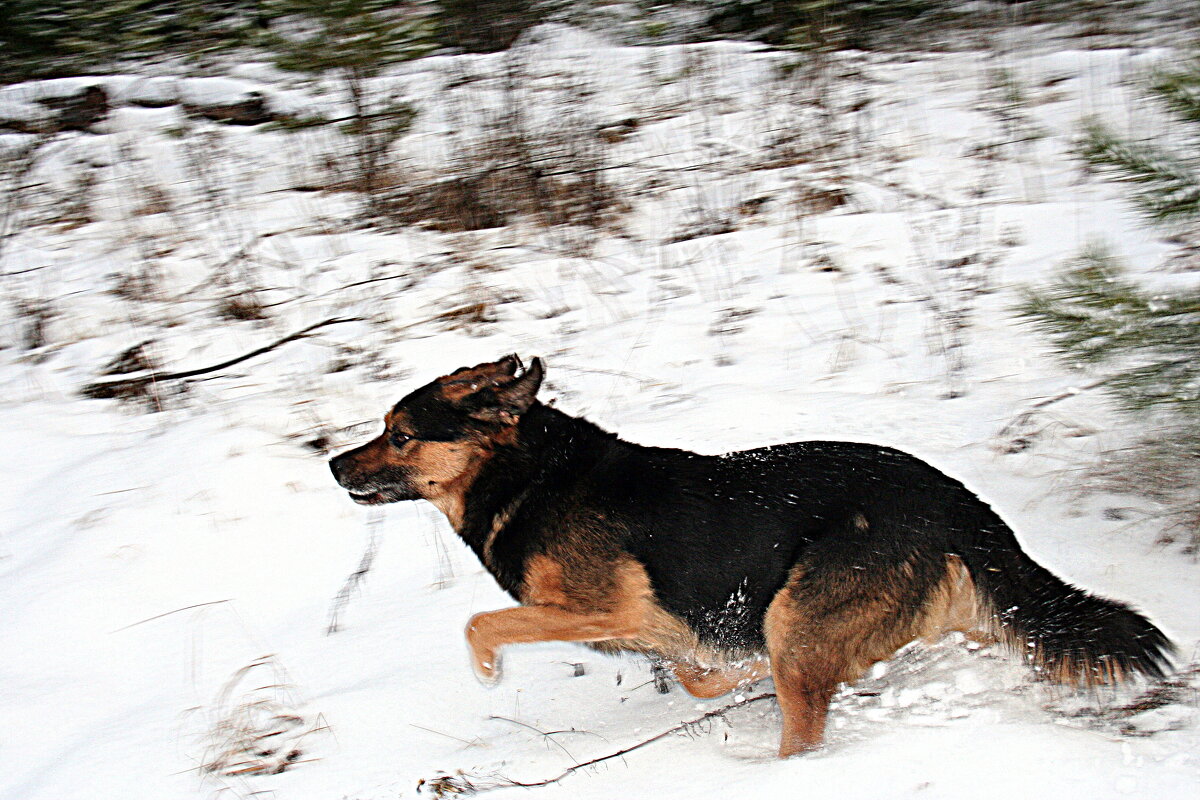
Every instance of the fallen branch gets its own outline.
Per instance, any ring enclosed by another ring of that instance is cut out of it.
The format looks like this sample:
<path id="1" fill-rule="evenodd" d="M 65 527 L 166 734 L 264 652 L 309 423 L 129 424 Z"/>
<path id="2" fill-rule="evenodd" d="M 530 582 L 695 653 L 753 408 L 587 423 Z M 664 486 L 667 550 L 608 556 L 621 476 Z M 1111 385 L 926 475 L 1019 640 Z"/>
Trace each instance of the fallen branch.
<path id="1" fill-rule="evenodd" d="M 1007 436 L 1017 428 L 1025 425 L 1037 411 L 1054 404 L 1080 395 L 1085 392 L 1105 386 L 1121 376 L 1117 375 L 1111 375 L 1106 377 L 1097 379 L 1082 386 L 1072 387 L 1056 395 L 1038 401 L 1030 405 L 1028 409 L 1007 424 L 996 436 L 1002 437 Z M 1163 362 L 1162 366 L 1167 367 L 1189 364 L 1193 358 L 1190 357 Z"/>
<path id="2" fill-rule="evenodd" d="M 1084 392 L 1104 386 L 1111 379 L 1105 378 L 1094 381 L 1082 386 L 1070 388 L 1056 395 L 1034 402 L 1024 411 L 1011 420 L 996 434 L 998 438 L 1006 438 L 1017 433 L 1019 429 L 1024 428 L 1034 417 L 1037 412 L 1051 405 L 1078 396 Z"/>
<path id="3" fill-rule="evenodd" d="M 554 777 L 530 782 L 521 782 L 501 776 L 480 780 L 478 776 L 472 776 L 460 772 L 454 775 L 442 774 L 428 780 L 424 779 L 418 782 L 417 790 L 426 789 L 438 798 L 477 794 L 497 789 L 513 787 L 533 788 L 555 784 L 578 771 L 625 755 L 676 733 L 688 732 L 710 719 L 724 716 L 727 712 L 758 702 L 776 697 L 775 693 L 769 692 L 740 700 L 681 723 L 633 745 L 599 757 L 572 765 Z"/>
<path id="4" fill-rule="evenodd" d="M 81 392 L 84 396 L 97 399 L 124 398 L 141 395 L 149 385 L 156 383 L 189 378 L 219 371 L 249 360 L 274 350 L 290 342 L 305 338 L 315 330 L 332 325 L 355 321 L 363 321 L 362 317 L 335 317 L 316 323 L 273 342 L 241 355 L 210 366 L 168 373 L 151 373 L 124 377 L 111 380 L 94 382 L 83 387 Z"/>

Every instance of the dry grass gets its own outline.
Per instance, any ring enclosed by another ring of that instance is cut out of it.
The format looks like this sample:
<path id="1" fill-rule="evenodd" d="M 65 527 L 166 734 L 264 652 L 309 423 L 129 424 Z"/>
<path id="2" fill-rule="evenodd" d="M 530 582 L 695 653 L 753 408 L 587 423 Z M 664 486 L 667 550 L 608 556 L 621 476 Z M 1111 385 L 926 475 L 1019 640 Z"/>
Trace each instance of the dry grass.
<path id="1" fill-rule="evenodd" d="M 452 167 L 449 175 L 429 175 L 391 194 L 384 203 L 389 220 L 402 225 L 421 224 L 441 232 L 460 232 L 502 227 L 519 218 L 547 227 L 570 225 L 599 229 L 612 226 L 629 205 L 620 201 L 616 187 L 606 178 L 606 168 L 598 151 L 607 146 L 598 131 L 545 131 L 534 134 L 524 132 L 496 131 L 494 138 L 482 137 L 456 159 L 467 168 Z"/>
<path id="2" fill-rule="evenodd" d="M 320 715 L 310 718 L 297 710 L 298 703 L 282 669 L 273 656 L 265 656 L 239 669 L 226 683 L 209 713 L 209 730 L 200 769 L 207 774 L 226 778 L 280 773 L 312 758 L 309 752 L 315 734 L 329 729 Z"/>

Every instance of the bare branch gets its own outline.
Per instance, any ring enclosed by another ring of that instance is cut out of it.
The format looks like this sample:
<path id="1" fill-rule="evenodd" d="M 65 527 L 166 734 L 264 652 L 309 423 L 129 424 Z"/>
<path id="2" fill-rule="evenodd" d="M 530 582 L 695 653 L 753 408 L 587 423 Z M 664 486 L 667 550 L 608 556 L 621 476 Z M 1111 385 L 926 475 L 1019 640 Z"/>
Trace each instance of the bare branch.
<path id="1" fill-rule="evenodd" d="M 528 782 L 517 781 L 501 776 L 477 782 L 469 775 L 460 772 L 454 775 L 442 774 L 428 780 L 422 779 L 418 784 L 418 791 L 425 788 L 437 797 L 459 796 L 477 794 L 497 789 L 513 787 L 534 788 L 558 783 L 576 772 L 625 755 L 676 733 L 691 731 L 704 722 L 713 718 L 722 717 L 730 711 L 758 702 L 776 697 L 775 693 L 767 692 L 729 704 L 707 712 L 693 719 L 681 723 L 633 745 L 602 756 L 572 765 L 553 777 L 541 780 Z"/>
<path id="2" fill-rule="evenodd" d="M 168 373 L 154 373 L 131 376 L 105 381 L 98 381 L 84 386 L 81 391 L 84 396 L 99 399 L 125 397 L 138 394 L 151 384 L 164 381 L 179 380 L 220 371 L 272 351 L 286 344 L 306 337 L 317 329 L 332 325 L 355 321 L 364 321 L 359 317 L 335 317 L 316 323 L 273 342 L 241 355 L 210 366 Z"/>

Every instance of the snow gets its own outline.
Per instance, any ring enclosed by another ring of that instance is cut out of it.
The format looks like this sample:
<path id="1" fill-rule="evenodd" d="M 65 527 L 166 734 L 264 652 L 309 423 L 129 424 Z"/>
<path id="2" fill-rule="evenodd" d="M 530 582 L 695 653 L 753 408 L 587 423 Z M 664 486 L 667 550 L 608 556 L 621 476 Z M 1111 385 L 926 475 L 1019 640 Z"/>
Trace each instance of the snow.
<path id="1" fill-rule="evenodd" d="M 460 772 L 474 781 L 544 779 L 730 703 L 655 692 L 647 662 L 560 643 L 508 648 L 503 683 L 489 690 L 473 680 L 461 632 L 470 615 L 511 604 L 431 506 L 407 503 L 363 512 L 334 485 L 315 438 L 342 449 L 373 435 L 386 408 L 415 385 L 457 367 L 517 352 L 546 358 L 544 396 L 634 441 L 716 453 L 805 438 L 865 440 L 911 451 L 962 480 L 1000 511 L 1032 556 L 1070 582 L 1139 607 L 1171 634 L 1188 664 L 1200 643 L 1200 590 L 1192 560 L 1155 542 L 1155 526 L 1108 518 L 1111 505 L 1154 508 L 1137 498 L 1077 494 L 1079 468 L 1141 432 L 1088 391 L 1035 417 L 1033 446 L 1006 454 L 1001 430 L 1035 401 L 1087 382 L 1048 357 L 1045 343 L 1011 317 L 1021 286 L 1041 280 L 1098 236 L 1142 273 L 1173 252 L 1122 200 L 1121 189 L 1084 174 L 1067 154 L 1083 114 L 1127 120 L 1135 73 L 1174 52 L 1008 50 L 1003 60 L 1030 97 L 1019 109 L 1043 137 L 1010 142 L 984 100 L 993 53 L 845 54 L 829 96 L 840 115 L 821 122 L 774 76 L 787 55 L 740 43 L 632 48 L 566 29 L 550 29 L 523 45 L 530 98 L 570 98 L 573 80 L 591 92 L 572 113 L 600 125 L 632 116 L 641 124 L 612 150 L 631 208 L 614 231 L 547 230 L 527 222 L 471 233 L 357 228 L 352 195 L 292 190 L 342 155 L 337 134 L 321 129 L 294 134 L 202 124 L 181 135 L 173 109 L 116 108 L 100 134 L 63 134 L 39 161 L 37 196 L 0 251 L 0 421 L 7 445 L 0 466 L 0 731 L 0 799 L 135 797 L 395 798 L 416 796 L 418 781 Z M 1193 696 L 1128 720 L 1143 736 L 1061 711 L 1069 705 L 1119 707 L 1136 689 L 1081 695 L 1042 684 L 1011 657 L 956 640 L 906 649 L 835 699 L 826 748 L 806 757 L 775 761 L 780 717 L 770 701 L 757 702 L 542 789 L 497 789 L 496 797 L 785 796 L 1001 798 L 1037 791 L 1062 798 L 1192 797 L 1200 783 L 1200 738 Z M 422 112 L 397 148 L 412 169 L 435 174 L 456 164 L 450 132 L 475 137 L 504 99 L 496 81 L 503 55 L 424 58 L 380 80 Z M 155 410 L 79 396 L 111 358 L 141 341 L 169 370 L 216 364 L 329 317 L 361 317 L 192 383 L 181 398 L 163 385 Z M 126 102 L 182 96 L 232 104 L 253 91 L 326 114 L 340 103 L 332 85 L 307 86 L 253 63 L 220 78 L 106 77 Z M 236 774 L 238 730 L 278 724 L 273 765 L 295 748 L 297 761 L 280 774 Z M 967 312 L 963 372 L 953 378 L 928 295 Z M 380 548 L 370 574 L 342 612 L 340 632 L 325 635 L 331 603 L 375 530 Z M 984 285 L 953 294 L 935 264 L 979 251 L 995 258 Z M 815 131 L 838 133 L 829 157 L 765 167 L 781 134 L 820 140 Z M 813 180 L 847 188 L 849 204 L 800 214 L 790 197 Z M 81 169 L 94 170 L 89 221 L 69 225 L 55 218 Z M 251 291 L 267 306 L 267 321 L 229 321 L 214 313 L 219 300 Z M 23 347 L 30 300 L 49 303 L 45 345 Z M 64 88 L 52 82 L 4 90 L 0 103 L 30 103 Z M 670 241 L 717 216 L 733 220 L 732 233 Z M 479 324 L 438 315 L 479 302 L 496 322 Z M 562 109 L 547 100 L 532 111 L 535 130 L 551 126 Z M 146 211 L 150 186 L 166 193 L 167 210 Z M 465 71 L 480 77 L 453 91 L 445 83 Z M 754 197 L 769 199 L 755 216 L 737 210 Z M 862 92 L 873 100 L 858 113 L 844 110 Z"/>

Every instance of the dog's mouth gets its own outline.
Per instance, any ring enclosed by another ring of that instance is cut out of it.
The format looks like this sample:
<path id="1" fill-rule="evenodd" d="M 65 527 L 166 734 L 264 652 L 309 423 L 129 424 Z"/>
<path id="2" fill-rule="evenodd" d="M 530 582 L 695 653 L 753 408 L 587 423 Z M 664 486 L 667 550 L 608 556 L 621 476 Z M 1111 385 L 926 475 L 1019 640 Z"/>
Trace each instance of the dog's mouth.
<path id="1" fill-rule="evenodd" d="M 367 491 L 347 490 L 350 497 L 356 504 L 371 506 L 416 499 L 420 499 L 418 496 L 397 488 L 386 487 L 375 491 Z"/>

